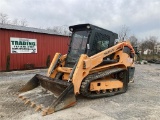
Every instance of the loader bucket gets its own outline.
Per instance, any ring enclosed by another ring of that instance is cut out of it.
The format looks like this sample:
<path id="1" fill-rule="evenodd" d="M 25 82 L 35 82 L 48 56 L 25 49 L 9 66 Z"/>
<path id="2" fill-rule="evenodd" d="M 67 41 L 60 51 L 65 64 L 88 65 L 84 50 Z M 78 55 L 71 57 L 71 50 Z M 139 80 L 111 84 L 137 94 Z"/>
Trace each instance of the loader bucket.
<path id="1" fill-rule="evenodd" d="M 20 92 L 19 97 L 20 98 L 24 101 L 25 104 L 30 104 L 31 107 L 35 107 L 36 112 L 37 111 L 41 110 L 42 111 L 42 115 L 46 115 L 51 114 L 54 112 L 67 108 L 74 105 L 76 103 L 76 99 L 74 93 L 73 84 L 69 82 L 58 79 L 54 79 L 44 76 L 37 74 L 31 79 L 31 80 L 22 87 L 19 91 Z"/>

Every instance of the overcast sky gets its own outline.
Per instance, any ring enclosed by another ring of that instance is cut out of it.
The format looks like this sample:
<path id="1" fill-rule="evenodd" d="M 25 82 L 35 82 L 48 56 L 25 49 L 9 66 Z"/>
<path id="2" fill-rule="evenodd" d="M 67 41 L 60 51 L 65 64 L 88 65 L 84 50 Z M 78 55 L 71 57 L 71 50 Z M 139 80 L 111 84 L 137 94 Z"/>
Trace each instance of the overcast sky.
<path id="1" fill-rule="evenodd" d="M 138 39 L 143 39 L 150 36 L 157 36 L 160 42 L 160 0 L 0 0 L 0 13 L 8 14 L 9 18 L 12 20 L 16 18 L 19 19 L 23 19 L 25 18 L 28 22 L 29 26 L 36 27 L 40 27 L 45 28 L 55 26 L 66 26 L 78 24 L 89 23 L 105 28 L 118 33 L 122 26 L 125 25 L 130 28 L 130 35 L 135 35 Z"/>

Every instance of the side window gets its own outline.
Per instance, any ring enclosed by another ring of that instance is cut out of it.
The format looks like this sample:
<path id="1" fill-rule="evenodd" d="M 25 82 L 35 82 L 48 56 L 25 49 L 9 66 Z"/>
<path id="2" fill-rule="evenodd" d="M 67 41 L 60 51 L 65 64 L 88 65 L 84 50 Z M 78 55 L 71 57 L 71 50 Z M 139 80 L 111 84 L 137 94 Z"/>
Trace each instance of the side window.
<path id="1" fill-rule="evenodd" d="M 110 37 L 110 36 L 105 34 L 99 33 L 95 33 L 94 39 L 92 45 L 91 50 L 91 54 L 89 55 L 93 55 L 106 49 L 109 47 Z"/>
<path id="2" fill-rule="evenodd" d="M 97 47 L 98 51 L 102 51 L 109 47 L 109 41 L 98 41 L 97 43 Z"/>
<path id="3" fill-rule="evenodd" d="M 71 51 L 70 53 L 73 54 L 80 55 L 81 54 L 85 52 L 83 51 L 85 51 L 88 38 L 90 31 L 78 31 L 74 33 L 72 38 Z"/>

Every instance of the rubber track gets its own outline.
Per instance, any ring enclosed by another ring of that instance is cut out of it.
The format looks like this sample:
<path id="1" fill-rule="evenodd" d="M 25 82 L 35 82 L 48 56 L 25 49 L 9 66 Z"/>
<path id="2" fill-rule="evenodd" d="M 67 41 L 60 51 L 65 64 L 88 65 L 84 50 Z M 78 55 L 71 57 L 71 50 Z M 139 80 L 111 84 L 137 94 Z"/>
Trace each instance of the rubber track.
<path id="1" fill-rule="evenodd" d="M 112 74 L 114 74 L 125 70 L 127 69 L 121 68 L 113 68 L 111 69 L 110 69 L 96 73 L 89 75 L 84 79 L 81 85 L 81 87 L 80 91 L 83 96 L 90 98 L 95 98 L 107 96 L 111 96 L 117 94 L 123 93 L 125 91 L 121 90 L 116 92 L 109 93 L 111 92 L 102 93 L 98 94 L 90 93 L 88 90 L 90 82 L 94 81 L 94 80 L 108 76 Z"/>

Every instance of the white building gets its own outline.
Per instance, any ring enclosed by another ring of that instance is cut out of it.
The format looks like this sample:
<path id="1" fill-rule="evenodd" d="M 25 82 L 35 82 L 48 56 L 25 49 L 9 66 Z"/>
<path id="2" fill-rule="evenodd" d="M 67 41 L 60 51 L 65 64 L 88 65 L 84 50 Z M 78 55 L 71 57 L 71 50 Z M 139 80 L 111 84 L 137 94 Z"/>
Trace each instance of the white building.
<path id="1" fill-rule="evenodd" d="M 152 50 L 148 49 L 147 49 L 145 50 L 144 50 L 143 54 L 147 55 L 152 53 Z"/>
<path id="2" fill-rule="evenodd" d="M 154 48 L 154 50 L 156 54 L 160 54 L 160 43 L 157 43 Z"/>

